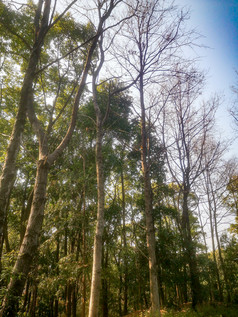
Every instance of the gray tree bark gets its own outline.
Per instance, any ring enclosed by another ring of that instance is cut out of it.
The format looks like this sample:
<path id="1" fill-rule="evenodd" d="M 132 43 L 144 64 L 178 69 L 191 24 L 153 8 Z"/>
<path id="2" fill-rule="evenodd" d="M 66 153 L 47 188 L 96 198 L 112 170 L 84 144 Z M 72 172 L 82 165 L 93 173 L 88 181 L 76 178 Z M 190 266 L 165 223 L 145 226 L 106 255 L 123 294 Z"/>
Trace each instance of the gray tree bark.
<path id="1" fill-rule="evenodd" d="M 156 252 L 154 223 L 152 211 L 152 194 L 150 176 L 149 172 L 150 170 L 148 162 L 149 150 L 148 137 L 149 139 L 149 132 L 147 132 L 146 125 L 145 109 L 144 98 L 143 75 L 141 73 L 140 80 L 140 95 L 141 117 L 142 124 L 141 127 L 141 136 L 142 140 L 141 153 L 141 157 L 142 169 L 144 181 L 144 190 L 145 208 L 146 230 L 147 246 L 149 258 L 150 287 L 151 306 L 152 314 L 160 314 L 160 303 L 159 299 L 158 278 L 156 258 Z M 142 70 L 142 64 L 141 67 Z"/>
<path id="2" fill-rule="evenodd" d="M 213 217 L 214 221 L 215 233 L 216 236 L 218 253 L 221 266 L 221 267 L 223 274 L 226 288 L 227 294 L 227 302 L 230 303 L 231 301 L 231 289 L 229 281 L 227 275 L 227 271 L 224 262 L 222 254 L 220 242 L 219 237 L 217 221 L 217 213 L 216 206 L 213 211 Z"/>
<path id="3" fill-rule="evenodd" d="M 103 167 L 102 144 L 102 129 L 100 119 L 97 119 L 97 130 L 96 153 L 96 161 L 97 183 L 97 195 L 98 199 L 97 218 L 97 222 L 95 236 L 94 240 L 93 263 L 91 283 L 91 288 L 89 310 L 89 317 L 97 317 L 99 309 L 99 301 L 101 282 L 101 273 L 102 251 L 102 239 L 104 227 L 104 178 Z"/>
<path id="4" fill-rule="evenodd" d="M 221 282 L 220 275 L 217 263 L 216 254 L 215 242 L 214 235 L 213 220 L 212 207 L 212 203 L 210 195 L 210 191 L 209 187 L 210 181 L 209 173 L 210 172 L 206 171 L 206 178 L 207 194 L 209 211 L 210 227 L 212 243 L 212 249 L 213 259 L 215 267 L 215 274 L 216 272 L 218 286 L 219 292 L 220 301 L 223 302 L 223 292 Z"/>
<path id="5" fill-rule="evenodd" d="M 182 223 L 183 237 L 185 248 L 185 253 L 187 258 L 188 266 L 189 264 L 190 277 L 192 297 L 192 307 L 196 307 L 197 304 L 202 302 L 201 297 L 201 284 L 200 286 L 198 267 L 196 257 L 196 251 L 192 241 L 191 230 L 189 215 L 188 202 L 189 188 L 187 188 L 185 184 L 184 186 L 183 195 L 182 218 Z"/>
<path id="6" fill-rule="evenodd" d="M 97 219 L 95 236 L 94 241 L 93 262 L 91 282 L 91 286 L 89 308 L 88 317 L 97 317 L 99 310 L 99 303 L 101 283 L 101 276 L 102 254 L 102 239 L 104 228 L 104 184 L 103 161 L 102 145 L 103 139 L 103 126 L 107 118 L 108 110 L 103 118 L 98 102 L 97 97 L 97 88 L 96 81 L 104 62 L 103 39 L 103 34 L 102 33 L 99 41 L 100 59 L 97 68 L 93 72 L 92 88 L 93 94 L 93 98 L 94 108 L 96 116 L 96 163 L 97 185 Z M 111 0 L 108 8 L 107 15 L 109 16 L 117 4 L 122 1 L 115 1 Z M 110 102 L 109 100 L 107 109 L 109 109 Z M 110 100 L 110 94 L 108 99 Z M 99 16 L 101 14 L 99 11 Z"/>
<path id="7" fill-rule="evenodd" d="M 126 315 L 127 315 L 128 311 L 128 306 L 127 308 L 128 302 L 128 274 L 127 247 L 126 225 L 126 214 L 125 195 L 124 177 L 123 168 L 124 163 L 122 158 L 122 162 L 121 176 L 122 196 L 122 213 L 123 211 L 122 218 L 122 222 L 123 220 L 122 227 L 122 236 L 124 251 L 124 256 L 123 260 L 124 264 L 124 289 L 124 301 L 123 314 Z"/>

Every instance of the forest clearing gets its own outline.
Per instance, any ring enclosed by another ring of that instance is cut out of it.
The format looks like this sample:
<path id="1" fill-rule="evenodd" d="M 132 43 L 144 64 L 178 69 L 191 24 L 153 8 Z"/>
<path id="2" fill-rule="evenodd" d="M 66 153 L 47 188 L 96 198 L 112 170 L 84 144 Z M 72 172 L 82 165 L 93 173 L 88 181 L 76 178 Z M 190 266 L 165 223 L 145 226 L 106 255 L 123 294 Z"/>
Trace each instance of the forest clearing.
<path id="1" fill-rule="evenodd" d="M 232 140 L 222 134 L 217 123 L 217 112 L 223 105 L 223 97 L 215 92 L 209 98 L 203 93 L 207 84 L 206 71 L 200 69 L 198 53 L 202 46 L 198 32 L 188 27 L 189 10 L 172 0 L 0 0 L 0 270 L 0 316 L 92 317 L 143 316 L 238 316 L 238 158 L 229 154 L 229 148 L 237 136 L 238 108 L 238 86 L 235 82 L 231 90 L 234 97 L 224 118 L 229 116 L 235 126 Z"/>

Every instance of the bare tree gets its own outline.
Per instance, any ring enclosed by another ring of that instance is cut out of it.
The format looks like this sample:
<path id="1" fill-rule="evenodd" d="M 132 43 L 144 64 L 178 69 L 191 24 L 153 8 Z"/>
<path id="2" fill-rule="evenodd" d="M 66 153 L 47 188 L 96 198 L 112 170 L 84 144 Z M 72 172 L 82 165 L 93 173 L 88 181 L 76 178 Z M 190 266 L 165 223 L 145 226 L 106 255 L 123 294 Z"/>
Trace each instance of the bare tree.
<path id="1" fill-rule="evenodd" d="M 187 13 L 177 11 L 176 7 L 172 3 L 156 0 L 151 1 L 145 0 L 139 1 L 128 1 L 129 12 L 135 12 L 134 18 L 125 23 L 121 31 L 121 42 L 126 44 L 121 48 L 116 46 L 114 55 L 124 71 L 124 75 L 128 78 L 138 79 L 135 89 L 139 100 L 138 105 L 140 110 L 137 113 L 141 121 L 141 161 L 144 184 L 145 214 L 146 224 L 147 243 L 149 259 L 150 285 L 151 307 L 153 313 L 160 313 L 160 306 L 158 286 L 158 279 L 155 249 L 155 234 L 153 217 L 152 212 L 152 195 L 150 174 L 149 149 L 150 130 L 159 115 L 157 110 L 152 111 L 154 105 L 148 97 L 149 93 L 149 87 L 158 91 L 167 79 L 176 73 L 175 66 L 182 61 L 181 53 L 182 47 L 191 44 L 192 32 L 186 32 L 184 28 L 184 23 L 187 18 Z M 149 117 L 153 112 L 154 118 Z"/>
<path id="2" fill-rule="evenodd" d="M 173 80 L 172 86 L 174 87 L 170 100 L 169 105 L 164 113 L 164 119 L 162 127 L 162 133 L 166 150 L 166 155 L 168 167 L 173 181 L 175 181 L 180 188 L 182 199 L 181 207 L 182 211 L 181 224 L 186 257 L 188 265 L 189 265 L 193 307 L 202 300 L 201 295 L 201 288 L 199 280 L 197 260 L 196 259 L 196 248 L 192 239 L 190 217 L 191 211 L 189 207 L 189 196 L 194 189 L 195 184 L 204 169 L 209 167 L 218 150 L 216 146 L 210 154 L 210 158 L 204 168 L 203 159 L 207 150 L 207 146 L 210 132 L 214 125 L 214 116 L 218 104 L 218 100 L 214 99 L 200 107 L 196 107 L 194 104 L 201 91 L 203 80 L 203 76 L 192 69 L 190 73 L 178 75 L 176 80 L 177 84 L 176 87 Z"/>
<path id="3" fill-rule="evenodd" d="M 206 167 L 203 173 L 204 189 L 206 193 L 207 202 L 204 203 L 208 205 L 208 213 L 210 225 L 211 238 L 212 242 L 212 251 L 216 274 L 220 300 L 223 301 L 223 292 L 222 279 L 221 277 L 223 274 L 227 296 L 227 301 L 230 302 L 231 300 L 231 294 L 232 290 L 228 278 L 228 274 L 224 262 L 222 254 L 221 247 L 219 229 L 219 224 L 223 224 L 228 216 L 230 212 L 224 206 L 224 201 L 227 194 L 227 187 L 236 167 L 233 161 L 227 161 L 227 162 L 222 159 L 222 156 L 227 148 L 226 146 L 217 145 L 214 141 L 210 141 L 209 148 L 214 150 L 214 146 L 218 148 L 217 155 L 213 159 L 213 163 L 208 166 L 206 162 L 209 158 L 209 151 L 204 158 L 205 163 Z M 218 259 L 217 256 L 217 249 L 218 251 Z M 219 266 L 222 270 L 220 272 Z"/>

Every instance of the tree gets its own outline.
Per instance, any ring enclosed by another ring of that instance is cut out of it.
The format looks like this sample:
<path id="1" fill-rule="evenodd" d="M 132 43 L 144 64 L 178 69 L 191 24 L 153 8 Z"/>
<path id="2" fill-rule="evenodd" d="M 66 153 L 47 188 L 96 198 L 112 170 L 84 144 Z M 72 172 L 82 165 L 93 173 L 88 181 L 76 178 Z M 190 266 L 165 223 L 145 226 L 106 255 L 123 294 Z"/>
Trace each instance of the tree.
<path id="1" fill-rule="evenodd" d="M 214 123 L 214 117 L 217 104 L 217 99 L 213 100 L 205 105 L 201 108 L 197 108 L 194 104 L 200 93 L 203 82 L 203 75 L 192 69 L 189 73 L 178 75 L 176 82 L 171 84 L 173 90 L 170 100 L 170 107 L 164 110 L 164 120 L 162 124 L 162 132 L 164 140 L 164 145 L 166 149 L 166 155 L 168 167 L 173 181 L 175 181 L 181 190 L 182 200 L 181 206 L 182 210 L 181 225 L 186 257 L 188 265 L 189 265 L 193 307 L 202 301 L 201 294 L 201 286 L 199 280 L 198 266 L 196 256 L 196 247 L 192 240 L 190 219 L 191 213 L 189 206 L 189 196 L 195 189 L 195 185 L 204 169 L 203 162 L 203 158 L 208 150 L 207 145 L 209 141 L 209 135 Z M 218 149 L 215 147 L 210 154 L 210 158 L 206 163 L 206 168 L 209 168 Z"/>
<path id="2" fill-rule="evenodd" d="M 32 44 L 32 48 L 29 52 L 29 61 L 26 70 L 21 90 L 18 110 L 15 123 L 13 128 L 4 163 L 1 176 L 0 185 L 0 252 L 2 253 L 4 234 L 4 224 L 6 220 L 7 206 L 10 198 L 10 194 L 14 183 L 16 171 L 16 162 L 18 151 L 19 153 L 20 142 L 24 128 L 26 117 L 27 108 L 29 103 L 31 91 L 32 91 L 33 82 L 36 76 L 36 71 L 45 37 L 48 31 L 51 26 L 49 25 L 50 13 L 51 1 L 46 1 L 43 8 L 43 1 L 40 0 L 37 6 L 33 24 L 35 29 L 34 39 L 33 43 L 28 43 L 18 32 L 15 28 L 13 21 L 9 21 L 11 17 L 15 18 L 16 14 L 10 10 L 1 2 L 0 7 L 2 14 L 1 24 L 6 28 L 9 28 L 9 33 L 15 35 L 15 37 L 21 40 L 27 46 L 28 51 Z"/>
<path id="3" fill-rule="evenodd" d="M 128 77 L 138 78 L 138 83 L 136 89 L 138 94 L 141 125 L 141 163 L 143 176 L 144 188 L 146 228 L 147 236 L 147 244 L 149 257 L 151 308 L 153 313 L 159 312 L 159 297 L 157 275 L 157 268 L 155 252 L 155 239 L 152 209 L 152 196 L 150 174 L 149 142 L 150 134 L 150 130 L 159 115 L 158 107 L 154 107 L 154 103 L 148 97 L 150 92 L 149 85 L 158 90 L 162 82 L 168 77 L 174 74 L 174 65 L 181 62 L 176 54 L 179 49 L 191 42 L 190 33 L 183 32 L 183 23 L 186 18 L 186 13 L 177 14 L 176 8 L 172 4 L 159 1 L 146 1 L 135 2 L 129 3 L 129 11 L 136 11 L 135 17 L 128 22 L 122 30 L 122 39 L 127 41 L 126 46 L 120 51 L 116 48 L 117 59 Z M 153 119 L 148 116 L 154 112 Z M 162 101 L 156 99 L 156 105 Z"/>
<path id="4" fill-rule="evenodd" d="M 217 222 L 218 210 L 219 198 L 215 197 L 216 193 L 218 194 L 219 192 L 224 190 L 225 188 L 221 178 L 217 183 L 216 181 L 214 177 L 214 176 L 218 177 L 217 172 L 218 172 L 217 168 L 218 162 L 216 162 L 214 168 L 210 167 L 205 169 L 203 173 L 204 175 L 204 180 L 208 206 L 210 226 L 211 235 L 212 243 L 212 250 L 214 266 L 215 271 L 217 280 L 220 301 L 223 301 L 223 290 L 221 282 L 221 278 L 218 266 L 216 255 L 215 239 L 214 230 L 215 228 L 215 232 L 218 233 L 217 228 Z M 220 185 L 218 185 L 219 188 L 214 189 L 216 183 Z M 218 157 L 218 160 L 222 159 L 220 158 Z M 204 161 L 207 161 L 206 157 Z"/>
<path id="5" fill-rule="evenodd" d="M 106 131 L 105 126 L 108 120 L 114 128 L 119 123 L 115 124 L 112 119 L 119 120 L 119 115 L 116 115 L 117 119 L 113 114 L 113 101 L 119 103 L 121 112 L 120 116 L 127 116 L 130 110 L 125 108 L 129 105 L 123 99 L 123 95 L 120 95 L 125 88 L 116 88 L 110 82 L 107 88 L 102 83 L 102 87 L 100 90 L 100 84 L 96 85 L 96 79 L 97 79 L 104 60 L 102 44 L 102 37 L 100 42 L 99 42 L 101 57 L 99 65 L 93 73 L 92 89 L 93 91 L 93 102 L 96 120 L 95 124 L 96 126 L 96 151 L 95 155 L 96 159 L 97 189 L 97 198 L 98 202 L 97 221 L 94 245 L 93 264 L 91 290 L 89 312 L 89 317 L 98 316 L 101 275 L 101 269 L 103 240 L 104 222 L 105 195 L 104 163 L 105 159 L 103 153 L 103 139 Z M 119 95 L 119 98 L 118 98 L 114 95 Z"/>
<path id="6" fill-rule="evenodd" d="M 18 257 L 13 270 L 12 278 L 9 284 L 7 293 L 4 300 L 2 311 L 2 315 L 6 315 L 10 312 L 16 315 L 18 299 L 23 290 L 26 279 L 29 272 L 31 263 L 38 246 L 39 237 L 43 221 L 45 200 L 47 181 L 49 170 L 52 165 L 62 153 L 68 144 L 72 136 L 75 127 L 79 103 L 85 87 L 87 77 L 99 37 L 100 37 L 104 29 L 105 22 L 117 4 L 117 2 L 111 1 L 109 5 L 106 2 L 106 8 L 98 23 L 97 29 L 89 47 L 80 80 L 73 104 L 73 109 L 71 117 L 71 121 L 67 132 L 59 145 L 55 149 L 55 150 L 49 154 L 48 133 L 52 127 L 51 124 L 49 130 L 44 131 L 42 125 L 36 115 L 33 105 L 33 93 L 31 89 L 31 102 L 27 109 L 29 119 L 38 138 L 39 144 L 39 160 L 37 164 L 37 173 L 35 182 L 32 206 L 25 235 L 20 249 Z"/>
<path id="7" fill-rule="evenodd" d="M 222 223 L 229 214 L 229 209 L 224 209 L 224 202 L 229 202 L 229 194 L 227 194 L 227 188 L 229 188 L 229 182 L 232 178 L 232 175 L 236 169 L 236 165 L 234 161 L 230 161 L 226 162 L 221 159 L 222 155 L 227 148 L 220 145 L 215 145 L 214 142 L 210 142 L 210 148 L 217 148 L 217 155 L 213 159 L 213 164 L 210 164 L 210 168 L 206 168 L 204 172 L 204 186 L 205 186 L 208 204 L 209 215 L 211 235 L 212 241 L 212 248 L 213 258 L 218 285 L 220 300 L 223 301 L 223 294 L 222 277 L 223 275 L 227 298 L 227 302 L 231 302 L 232 294 L 232 289 L 228 277 L 228 273 L 223 258 L 220 238 L 219 231 L 219 223 Z M 207 152 L 204 158 L 206 164 L 210 154 L 211 153 Z"/>

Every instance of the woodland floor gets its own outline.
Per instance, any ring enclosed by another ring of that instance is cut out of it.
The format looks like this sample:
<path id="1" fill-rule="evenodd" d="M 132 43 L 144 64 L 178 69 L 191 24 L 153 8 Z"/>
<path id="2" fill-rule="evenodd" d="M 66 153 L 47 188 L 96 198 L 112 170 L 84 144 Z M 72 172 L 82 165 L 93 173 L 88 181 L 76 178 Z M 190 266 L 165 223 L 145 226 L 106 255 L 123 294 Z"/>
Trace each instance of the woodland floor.
<path id="1" fill-rule="evenodd" d="M 218 317 L 238 317 L 238 305 L 233 305 L 227 306 L 223 305 L 219 305 L 213 304 L 215 305 L 203 305 L 197 308 L 197 311 L 192 310 L 190 307 L 182 307 L 180 311 L 176 310 L 162 310 L 161 313 L 162 317 L 178 317 L 182 316 L 195 317 L 207 317 L 211 316 Z"/>
<path id="2" fill-rule="evenodd" d="M 202 305 L 197 307 L 197 311 L 192 310 L 191 305 L 184 305 L 183 307 L 176 309 L 162 309 L 161 312 L 161 317 L 178 317 L 182 316 L 193 317 L 207 317 L 211 316 L 218 317 L 238 317 L 238 305 L 225 305 L 217 303 L 213 303 L 215 304 L 207 305 Z M 151 317 L 151 315 L 145 312 L 136 312 L 136 313 L 125 316 L 128 317 L 132 317 L 136 316 L 141 317 Z"/>

